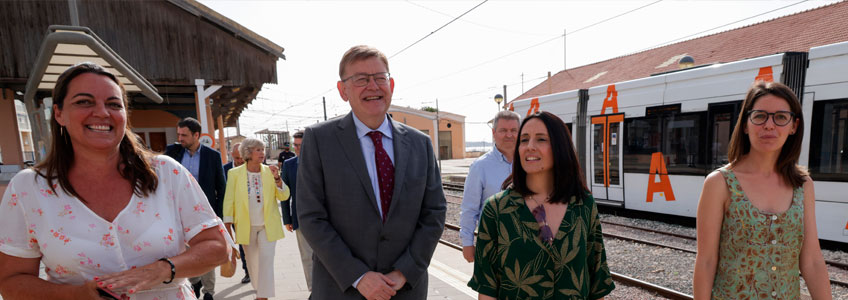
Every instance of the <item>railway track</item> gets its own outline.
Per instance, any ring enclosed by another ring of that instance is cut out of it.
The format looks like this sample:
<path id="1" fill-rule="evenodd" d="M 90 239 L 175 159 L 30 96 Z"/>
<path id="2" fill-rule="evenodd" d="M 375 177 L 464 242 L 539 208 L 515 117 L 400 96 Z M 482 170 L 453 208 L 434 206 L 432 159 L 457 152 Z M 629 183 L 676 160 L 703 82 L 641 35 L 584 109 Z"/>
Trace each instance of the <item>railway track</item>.
<path id="1" fill-rule="evenodd" d="M 659 234 L 676 237 L 687 240 L 696 241 L 696 237 L 688 235 L 670 232 L 637 226 L 606 221 L 601 221 L 601 223 L 616 226 L 644 231 Z M 825 259 L 826 264 L 830 265 L 837 268 L 848 270 L 848 263 L 830 260 Z M 681 251 L 694 253 L 694 251 L 686 249 L 680 249 Z M 605 236 L 610 234 L 604 233 Z"/>
<path id="2" fill-rule="evenodd" d="M 696 254 L 696 250 L 692 249 L 659 243 L 643 239 L 624 236 L 607 232 L 603 232 L 604 236 L 621 240 L 658 247 L 672 249 L 687 253 Z M 670 236 L 690 241 L 698 241 L 695 236 L 670 232 L 649 228 L 601 220 L 602 224 L 622 227 L 663 235 Z M 443 182 L 444 189 L 462 193 L 465 185 L 456 183 Z M 846 263 L 825 259 L 826 264 L 843 270 L 848 270 L 848 263 Z M 848 288 L 848 282 L 835 279 L 830 279 L 831 284 L 837 285 Z M 446 229 L 457 230 L 460 228 L 455 225 L 446 223 Z M 460 250 L 463 248 L 458 245 L 445 241 L 442 243 L 450 243 L 450 247 Z"/>
<path id="3" fill-rule="evenodd" d="M 631 242 L 676 250 L 693 254 L 697 254 L 696 250 L 659 243 L 638 238 L 623 236 L 622 235 L 605 232 L 604 231 L 603 236 Z M 611 222 L 602 221 L 602 223 L 629 228 L 641 230 L 648 232 L 668 235 L 690 240 L 696 240 L 695 237 L 673 233 L 636 226 L 622 224 Z M 837 268 L 846 269 L 846 265 L 844 263 L 825 260 L 826 264 L 833 266 Z M 838 285 L 844 287 L 848 287 L 848 282 L 830 278 L 831 284 Z"/>
<path id="4" fill-rule="evenodd" d="M 690 295 L 685 294 L 678 291 L 654 284 L 621 274 L 613 272 L 610 272 L 614 280 L 627 285 L 632 286 L 655 293 L 656 294 L 670 299 L 679 300 L 690 300 L 694 298 Z M 440 238 L 440 243 L 457 250 L 462 251 L 462 247 L 461 246 L 446 240 Z M 445 222 L 445 229 L 459 231 L 459 226 Z"/>

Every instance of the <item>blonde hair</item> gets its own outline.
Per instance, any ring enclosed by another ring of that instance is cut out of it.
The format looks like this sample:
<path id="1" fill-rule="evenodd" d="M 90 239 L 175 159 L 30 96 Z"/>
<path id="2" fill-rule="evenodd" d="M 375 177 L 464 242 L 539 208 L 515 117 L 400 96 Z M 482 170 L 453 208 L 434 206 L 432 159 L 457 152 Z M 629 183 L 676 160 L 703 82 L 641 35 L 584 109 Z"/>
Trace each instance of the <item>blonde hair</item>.
<path id="1" fill-rule="evenodd" d="M 260 148 L 265 149 L 266 145 L 263 141 L 253 138 L 248 138 L 242 141 L 240 146 L 239 151 L 245 161 L 250 161 L 251 157 L 251 154 L 255 149 Z"/>

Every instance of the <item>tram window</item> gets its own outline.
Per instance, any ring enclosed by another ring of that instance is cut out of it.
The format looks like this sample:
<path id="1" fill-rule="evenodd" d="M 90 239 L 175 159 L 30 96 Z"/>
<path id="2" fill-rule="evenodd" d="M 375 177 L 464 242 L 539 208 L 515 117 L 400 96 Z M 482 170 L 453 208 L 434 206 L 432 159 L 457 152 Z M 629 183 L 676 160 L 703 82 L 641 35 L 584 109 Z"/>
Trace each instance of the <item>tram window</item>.
<path id="1" fill-rule="evenodd" d="M 626 119 L 624 125 L 624 134 L 625 140 L 624 149 L 623 166 L 625 172 L 632 172 L 647 173 L 650 166 L 651 158 L 652 153 L 660 151 L 662 129 L 660 127 L 659 117 L 650 117 Z"/>
<path id="2" fill-rule="evenodd" d="M 667 170 L 671 174 L 687 174 L 700 175 L 705 173 L 706 169 L 705 159 L 706 153 L 704 146 L 706 145 L 706 129 L 704 125 L 706 117 L 704 112 L 694 113 L 676 114 L 666 115 L 663 119 L 663 139 L 662 152 L 666 159 Z"/>
<path id="3" fill-rule="evenodd" d="M 839 181 L 848 182 L 848 100 L 814 102 L 814 107 L 811 132 L 812 132 L 810 150 L 810 160 L 809 164 L 811 176 L 814 180 Z"/>

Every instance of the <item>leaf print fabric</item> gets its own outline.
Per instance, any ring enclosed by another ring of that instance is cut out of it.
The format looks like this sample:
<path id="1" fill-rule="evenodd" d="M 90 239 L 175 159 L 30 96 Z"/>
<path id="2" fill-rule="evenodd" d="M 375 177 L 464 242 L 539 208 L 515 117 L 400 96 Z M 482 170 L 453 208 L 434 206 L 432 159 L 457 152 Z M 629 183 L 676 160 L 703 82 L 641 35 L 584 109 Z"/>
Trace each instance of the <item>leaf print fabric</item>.
<path id="1" fill-rule="evenodd" d="M 802 187 L 795 188 L 790 208 L 785 212 L 778 214 L 765 213 L 753 206 L 742 189 L 733 171 L 726 168 L 718 169 L 724 177 L 731 194 L 730 202 L 724 216 L 720 233 L 719 259 L 712 291 L 712 299 L 800 299 L 799 263 L 803 237 L 803 200 L 804 192 Z"/>
<path id="2" fill-rule="evenodd" d="M 4 225 L 0 227 L 0 251 L 8 255 L 23 258 L 40 258 L 51 283 L 79 285 L 98 276 L 147 265 L 163 257 L 171 257 L 185 251 L 185 243 L 205 229 L 221 225 L 198 184 L 180 164 L 167 156 L 156 156 L 151 163 L 159 179 L 157 190 L 145 198 L 134 194 L 127 205 L 112 222 L 108 222 L 97 215 L 77 199 L 64 193 L 60 186 L 54 194 L 44 180 L 31 170 L 20 171 L 11 181 L 0 203 L 0 218 Z M 141 300 L 162 299 L 195 299 L 187 280 L 176 280 L 171 284 L 161 284 L 149 290 L 136 293 L 132 298 Z"/>
<path id="3" fill-rule="evenodd" d="M 474 275 L 467 285 L 480 293 L 501 299 L 598 299 L 608 294 L 615 288 L 606 261 L 600 222 L 593 198 L 589 195 L 583 200 L 572 199 L 552 244 L 545 243 L 539 237 L 540 225 L 527 207 L 522 196 L 510 188 L 488 198 L 481 214 L 475 256 Z"/>

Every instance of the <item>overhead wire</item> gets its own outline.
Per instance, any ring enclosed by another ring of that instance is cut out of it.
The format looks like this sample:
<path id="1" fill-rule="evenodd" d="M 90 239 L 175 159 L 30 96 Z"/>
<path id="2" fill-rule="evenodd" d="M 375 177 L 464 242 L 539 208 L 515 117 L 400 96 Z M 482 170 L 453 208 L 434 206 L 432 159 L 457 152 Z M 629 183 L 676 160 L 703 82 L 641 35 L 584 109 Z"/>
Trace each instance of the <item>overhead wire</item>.
<path id="1" fill-rule="evenodd" d="M 462 73 L 481 66 L 530 49 L 537 47 L 573 33 L 601 24 L 655 4 L 664 0 L 658 0 L 653 2 L 636 8 L 603 20 L 581 28 L 577 30 L 563 34 L 558 35 L 533 45 L 507 54 L 446 75 L 417 84 L 412 84 L 409 89 L 447 77 Z M 470 9 L 413 43 L 394 54 L 389 57 L 394 57 L 398 55 L 422 41 L 452 23 L 489 1 L 485 0 Z M 280 110 L 280 112 L 302 105 L 327 93 L 332 91 L 332 87 L 314 96 L 305 99 Z M 269 117 L 277 116 L 279 114 L 274 114 Z M 417 4 L 411 2 L 409 3 L 423 7 Z"/>
<path id="2" fill-rule="evenodd" d="M 506 54 L 460 70 L 442 76 L 434 77 L 433 79 L 416 84 L 412 84 L 409 88 L 417 87 L 438 80 L 459 74 L 479 67 L 502 59 L 525 51 L 545 44 L 569 35 L 601 24 L 623 16 L 645 8 L 660 2 L 664 0 L 658 0 L 653 2 L 636 8 L 592 24 L 581 28 L 571 32 L 567 32 L 563 34 L 559 34 L 545 40 L 524 48 L 510 52 Z"/>
<path id="3" fill-rule="evenodd" d="M 479 7 L 485 3 L 489 0 L 483 0 L 483 1 L 455 18 L 433 31 L 426 35 L 420 39 L 392 55 L 388 58 L 392 58 L 398 55 L 434 34 L 455 21 L 474 10 Z"/>
<path id="4" fill-rule="evenodd" d="M 678 41 L 683 40 L 708 32 L 737 23 L 751 19 L 780 10 L 803 3 L 810 0 L 804 0 L 778 8 L 761 13 L 732 22 L 719 26 L 682 37 L 665 42 L 649 47 L 642 49 L 633 53 L 637 53 L 673 43 Z"/>
<path id="5" fill-rule="evenodd" d="M 511 30 L 509 29 L 496 27 L 468 20 L 461 20 L 461 21 L 478 26 L 498 31 L 507 32 L 511 33 L 525 35 L 542 36 L 546 36 L 548 35 L 537 34 L 539 33 L 526 32 Z M 454 16 L 444 12 L 422 5 L 414 2 L 410 0 L 405 1 L 410 4 L 442 15 L 447 17 L 454 18 Z"/>

